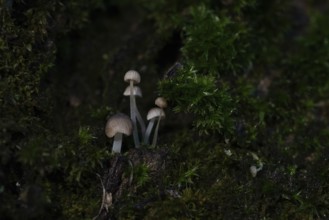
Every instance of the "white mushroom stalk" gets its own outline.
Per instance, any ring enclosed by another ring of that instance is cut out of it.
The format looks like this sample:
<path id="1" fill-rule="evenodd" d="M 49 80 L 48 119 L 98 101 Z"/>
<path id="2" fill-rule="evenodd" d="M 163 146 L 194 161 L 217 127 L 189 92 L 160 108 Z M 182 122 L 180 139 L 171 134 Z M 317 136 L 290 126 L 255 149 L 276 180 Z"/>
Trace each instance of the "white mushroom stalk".
<path id="1" fill-rule="evenodd" d="M 158 118 L 156 129 L 155 129 L 152 143 L 152 147 L 155 147 L 157 142 L 158 134 L 159 127 L 162 116 L 162 112 L 164 111 L 160 112 L 160 116 Z"/>
<path id="2" fill-rule="evenodd" d="M 133 136 L 136 149 L 140 147 L 140 142 L 137 129 L 136 114 L 136 109 L 133 107 L 136 106 L 135 96 L 133 94 L 133 88 L 134 84 L 136 84 L 140 83 L 140 76 L 138 72 L 134 70 L 129 70 L 125 75 L 124 77 L 124 81 L 130 83 L 130 114 L 133 126 Z"/>
<path id="3" fill-rule="evenodd" d="M 149 144 L 149 138 L 153 128 L 154 124 L 156 120 L 156 118 L 154 118 L 150 119 L 150 120 L 147 127 L 144 139 L 144 143 L 147 144 Z"/>
<path id="4" fill-rule="evenodd" d="M 112 152 L 117 153 L 121 153 L 122 141 L 123 136 L 122 133 L 117 133 L 114 137 L 113 145 L 112 148 Z"/>
<path id="5" fill-rule="evenodd" d="M 157 139 L 157 135 L 161 118 L 164 118 L 165 116 L 165 115 L 164 111 L 160 108 L 153 108 L 148 112 L 147 119 L 149 122 L 146 130 L 145 137 L 144 143 L 149 144 L 149 139 L 155 122 L 157 119 L 157 126 L 154 132 L 154 138 L 153 136 L 152 146 L 154 147 L 156 144 Z"/>
<path id="6" fill-rule="evenodd" d="M 146 128 L 145 123 L 141 116 L 139 111 L 138 110 L 136 102 L 136 98 L 134 103 L 133 101 L 133 105 L 135 105 L 130 107 L 134 110 L 134 112 L 141 129 L 142 137 L 144 139 Z M 141 89 L 137 86 L 133 86 L 133 95 L 134 97 L 139 96 L 137 97 L 142 97 L 142 93 Z M 131 92 L 131 88 L 129 85 L 125 90 L 123 94 L 125 96 L 130 96 Z"/>
<path id="7" fill-rule="evenodd" d="M 112 152 L 117 153 L 121 153 L 122 142 L 123 134 L 127 135 L 127 136 L 131 135 L 132 131 L 132 123 L 129 117 L 121 113 L 119 113 L 109 118 L 106 124 L 105 131 L 106 136 L 110 138 L 114 137 L 113 145 L 112 148 Z"/>

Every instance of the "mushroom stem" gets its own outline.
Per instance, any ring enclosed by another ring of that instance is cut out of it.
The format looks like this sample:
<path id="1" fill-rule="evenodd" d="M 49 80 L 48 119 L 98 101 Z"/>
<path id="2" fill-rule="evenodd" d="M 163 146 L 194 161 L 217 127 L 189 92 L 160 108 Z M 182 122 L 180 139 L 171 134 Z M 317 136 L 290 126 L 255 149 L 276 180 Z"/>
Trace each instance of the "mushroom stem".
<path id="1" fill-rule="evenodd" d="M 153 140 L 152 143 L 152 147 L 155 147 L 157 140 L 159 127 L 161 118 L 162 115 L 160 113 L 160 117 L 159 115 L 158 120 L 156 128 L 154 132 Z"/>
<path id="2" fill-rule="evenodd" d="M 123 137 L 122 133 L 119 133 L 115 134 L 113 143 L 112 152 L 117 153 L 121 153 L 122 139 L 122 135 Z"/>
<path id="3" fill-rule="evenodd" d="M 140 125 L 141 130 L 142 134 L 142 138 L 140 139 L 144 139 L 146 130 L 145 123 L 140 114 L 137 107 L 136 102 L 135 103 L 136 117 L 138 122 Z"/>
<path id="4" fill-rule="evenodd" d="M 144 143 L 147 144 L 149 144 L 149 138 L 152 131 L 153 125 L 154 127 L 155 118 L 153 118 L 149 121 L 145 134 Z"/>
<path id="5" fill-rule="evenodd" d="M 133 126 L 133 136 L 136 149 L 140 147 L 140 143 L 138 135 L 137 127 L 136 116 L 136 103 L 135 96 L 133 94 L 133 82 L 134 81 L 130 80 L 130 113 Z"/>

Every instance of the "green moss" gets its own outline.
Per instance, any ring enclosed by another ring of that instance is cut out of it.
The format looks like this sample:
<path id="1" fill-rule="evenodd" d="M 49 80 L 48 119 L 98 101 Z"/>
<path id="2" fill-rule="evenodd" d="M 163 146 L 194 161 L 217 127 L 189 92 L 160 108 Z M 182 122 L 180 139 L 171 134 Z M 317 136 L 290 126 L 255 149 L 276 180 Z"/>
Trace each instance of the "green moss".
<path id="1" fill-rule="evenodd" d="M 175 105 L 174 112 L 180 112 L 191 113 L 195 115 L 194 125 L 198 128 L 200 133 L 207 133 L 211 132 L 228 133 L 232 131 L 233 123 L 230 117 L 234 110 L 233 103 L 234 102 L 228 92 L 225 84 L 221 85 L 220 90 L 215 83 L 216 79 L 210 76 L 202 76 L 198 75 L 193 67 L 186 67 L 178 73 L 178 76 L 173 79 L 165 80 L 161 82 L 160 87 L 161 94 L 171 101 Z"/>
<path id="2" fill-rule="evenodd" d="M 185 36 L 184 44 L 182 51 L 183 56 L 196 67 L 196 69 L 202 72 L 211 74 L 228 75 L 239 73 L 247 68 L 252 59 L 252 55 L 248 40 L 248 30 L 242 22 L 234 22 L 229 17 L 223 16 L 219 16 L 204 6 L 192 7 L 190 11 L 191 17 L 184 28 Z"/>

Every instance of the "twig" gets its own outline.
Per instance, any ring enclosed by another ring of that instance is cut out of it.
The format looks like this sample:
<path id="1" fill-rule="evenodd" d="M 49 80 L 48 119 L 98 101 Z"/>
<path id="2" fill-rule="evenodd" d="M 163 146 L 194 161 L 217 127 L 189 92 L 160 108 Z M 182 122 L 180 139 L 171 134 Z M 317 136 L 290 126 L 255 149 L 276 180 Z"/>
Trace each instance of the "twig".
<path id="1" fill-rule="evenodd" d="M 106 191 L 105 187 L 103 183 L 103 181 L 100 175 L 97 173 L 96 175 L 98 176 L 101 182 L 102 190 L 103 188 L 102 203 L 100 209 L 97 215 L 97 216 L 94 217 L 93 220 L 96 220 L 100 215 L 105 205 L 106 195 L 107 194 Z"/>

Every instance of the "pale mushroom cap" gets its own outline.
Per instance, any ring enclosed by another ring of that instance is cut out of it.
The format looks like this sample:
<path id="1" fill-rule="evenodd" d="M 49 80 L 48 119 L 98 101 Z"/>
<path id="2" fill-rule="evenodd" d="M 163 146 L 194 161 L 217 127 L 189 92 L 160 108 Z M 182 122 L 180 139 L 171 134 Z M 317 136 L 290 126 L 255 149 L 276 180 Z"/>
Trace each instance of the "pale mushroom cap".
<path id="1" fill-rule="evenodd" d="M 136 96 L 142 97 L 142 92 L 140 88 L 141 87 L 135 86 L 133 88 L 133 95 Z M 123 94 L 125 96 L 130 96 L 130 86 L 128 86 L 125 90 Z"/>
<path id="2" fill-rule="evenodd" d="M 167 100 L 166 102 L 165 98 L 161 97 L 157 97 L 159 98 L 156 98 L 155 103 L 155 105 L 161 108 L 166 108 L 167 106 Z"/>
<path id="3" fill-rule="evenodd" d="M 250 172 L 252 176 L 252 177 L 256 177 L 256 176 L 258 172 L 257 167 L 253 165 L 253 166 L 250 167 Z"/>
<path id="4" fill-rule="evenodd" d="M 160 108 L 153 108 L 151 109 L 150 109 L 147 115 L 147 120 L 151 120 L 152 119 L 160 116 L 160 114 L 163 119 L 165 116 L 165 112 Z"/>
<path id="5" fill-rule="evenodd" d="M 128 73 L 127 71 L 124 77 L 124 81 L 127 82 L 133 81 L 134 84 L 136 84 L 140 83 L 141 79 L 140 75 L 137 71 L 133 70 L 129 70 Z"/>
<path id="6" fill-rule="evenodd" d="M 132 123 L 130 118 L 124 114 L 120 113 L 118 113 L 109 118 L 106 124 L 105 131 L 106 136 L 110 138 L 112 138 L 117 133 L 122 133 L 129 136 L 132 132 Z"/>

